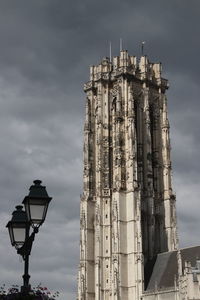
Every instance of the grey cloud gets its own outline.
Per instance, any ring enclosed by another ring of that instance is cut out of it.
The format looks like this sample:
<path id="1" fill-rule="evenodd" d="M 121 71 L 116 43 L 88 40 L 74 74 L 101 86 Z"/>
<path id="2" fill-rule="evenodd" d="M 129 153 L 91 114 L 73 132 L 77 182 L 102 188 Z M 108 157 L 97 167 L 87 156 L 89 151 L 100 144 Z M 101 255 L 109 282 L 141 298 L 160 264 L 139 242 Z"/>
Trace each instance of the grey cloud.
<path id="1" fill-rule="evenodd" d="M 89 79 L 89 65 L 96 64 L 105 56 L 109 54 L 108 43 L 112 41 L 113 55 L 119 55 L 119 38 L 123 38 L 124 47 L 132 54 L 140 55 L 141 41 L 146 40 L 145 51 L 152 61 L 163 61 L 163 76 L 170 80 L 170 89 L 168 93 L 169 117 L 171 122 L 172 150 L 172 164 L 174 172 L 174 189 L 177 194 L 178 215 L 181 246 L 199 244 L 198 231 L 199 226 L 198 215 L 199 177 L 200 170 L 199 161 L 199 129 L 200 125 L 199 114 L 199 47 L 199 2 L 182 0 L 169 1 L 159 0 L 148 1 L 138 0 L 85 1 L 23 0 L 14 1 L 2 0 L 0 4 L 0 125 L 0 186 L 1 194 L 0 211 L 1 239 L 0 248 L 1 260 L 0 283 L 12 284 L 17 282 L 20 286 L 23 264 L 19 262 L 15 249 L 11 247 L 7 231 L 4 227 L 16 205 L 22 201 L 34 179 L 40 178 L 47 187 L 48 192 L 53 198 L 46 220 L 34 243 L 31 258 L 31 283 L 36 286 L 40 281 L 51 289 L 63 291 L 60 300 L 76 298 L 76 280 L 79 251 L 79 195 L 82 189 L 82 153 L 84 109 L 85 96 L 82 90 L 83 83 Z"/>

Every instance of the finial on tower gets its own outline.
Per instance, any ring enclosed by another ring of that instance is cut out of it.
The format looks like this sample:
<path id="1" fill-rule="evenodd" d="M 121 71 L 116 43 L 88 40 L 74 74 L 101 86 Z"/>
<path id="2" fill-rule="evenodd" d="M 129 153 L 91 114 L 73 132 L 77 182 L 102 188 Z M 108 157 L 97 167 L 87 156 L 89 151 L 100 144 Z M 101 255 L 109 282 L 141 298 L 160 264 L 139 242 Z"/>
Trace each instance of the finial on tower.
<path id="1" fill-rule="evenodd" d="M 141 55 L 144 56 L 144 46 L 146 42 L 144 41 L 142 41 L 141 48 Z"/>
<path id="2" fill-rule="evenodd" d="M 110 40 L 109 45 L 109 54 L 110 62 L 112 62 L 112 45 Z"/>
<path id="3" fill-rule="evenodd" d="M 120 51 L 122 51 L 122 38 L 120 38 Z"/>

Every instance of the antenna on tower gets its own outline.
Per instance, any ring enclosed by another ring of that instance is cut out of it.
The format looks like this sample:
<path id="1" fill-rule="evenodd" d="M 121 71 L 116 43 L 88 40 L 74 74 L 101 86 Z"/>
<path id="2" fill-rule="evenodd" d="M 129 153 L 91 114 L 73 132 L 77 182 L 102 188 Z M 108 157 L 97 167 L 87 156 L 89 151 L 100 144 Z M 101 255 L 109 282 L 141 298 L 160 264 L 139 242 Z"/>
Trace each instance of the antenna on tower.
<path id="1" fill-rule="evenodd" d="M 120 51 L 122 51 L 122 42 L 123 42 L 121 37 L 120 40 Z"/>
<path id="2" fill-rule="evenodd" d="M 141 55 L 144 56 L 144 46 L 146 42 L 144 40 L 141 45 Z"/>
<path id="3" fill-rule="evenodd" d="M 110 62 L 112 62 L 112 45 L 110 41 L 109 46 L 109 50 Z"/>

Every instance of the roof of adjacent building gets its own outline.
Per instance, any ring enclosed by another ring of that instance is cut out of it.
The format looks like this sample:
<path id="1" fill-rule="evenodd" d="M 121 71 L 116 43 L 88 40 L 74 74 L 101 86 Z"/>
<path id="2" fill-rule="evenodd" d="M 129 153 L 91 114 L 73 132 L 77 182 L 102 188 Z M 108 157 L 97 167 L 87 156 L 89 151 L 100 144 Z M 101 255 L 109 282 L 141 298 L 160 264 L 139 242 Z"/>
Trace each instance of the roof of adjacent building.
<path id="1" fill-rule="evenodd" d="M 158 254 L 156 258 L 152 273 L 147 287 L 147 290 L 154 290 L 156 286 L 159 289 L 173 287 L 175 278 L 176 277 L 177 279 L 178 273 L 177 251 L 170 251 L 172 252 L 167 252 Z M 196 247 L 192 247 L 180 249 L 182 261 L 182 266 L 184 267 L 186 261 L 191 263 L 191 266 L 194 267 L 196 266 L 196 261 L 200 259 L 200 246 L 194 246 Z"/>

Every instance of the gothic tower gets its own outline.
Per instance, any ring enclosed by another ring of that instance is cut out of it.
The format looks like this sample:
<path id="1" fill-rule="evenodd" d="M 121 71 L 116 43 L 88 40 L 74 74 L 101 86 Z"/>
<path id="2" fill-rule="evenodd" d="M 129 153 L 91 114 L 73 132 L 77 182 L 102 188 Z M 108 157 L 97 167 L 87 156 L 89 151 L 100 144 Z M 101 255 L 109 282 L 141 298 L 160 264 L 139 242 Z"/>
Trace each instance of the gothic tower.
<path id="1" fill-rule="evenodd" d="M 86 117 L 84 129 L 84 185 L 80 208 L 80 258 L 78 292 L 78 300 L 139 300 L 145 288 L 145 282 L 148 278 L 145 266 L 159 253 L 177 249 L 175 197 L 172 190 L 171 175 L 170 146 L 166 91 L 169 83 L 161 77 L 161 63 L 151 63 L 146 56 L 142 56 L 139 61 L 133 56 L 129 56 L 127 51 L 121 51 L 119 57 L 114 57 L 111 61 L 105 57 L 99 65 L 90 67 L 90 81 L 83 86 L 86 93 Z"/>

